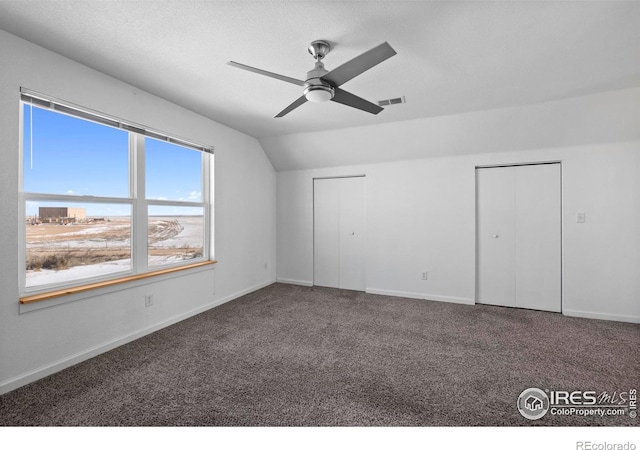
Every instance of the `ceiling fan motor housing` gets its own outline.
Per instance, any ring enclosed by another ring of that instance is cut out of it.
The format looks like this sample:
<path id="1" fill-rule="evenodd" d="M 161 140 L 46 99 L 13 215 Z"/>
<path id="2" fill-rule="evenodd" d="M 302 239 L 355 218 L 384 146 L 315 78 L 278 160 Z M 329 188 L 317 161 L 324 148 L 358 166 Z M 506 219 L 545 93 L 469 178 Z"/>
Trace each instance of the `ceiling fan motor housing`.
<path id="1" fill-rule="evenodd" d="M 323 62 L 317 61 L 314 68 L 307 73 L 307 79 L 305 84 L 304 95 L 310 102 L 325 102 L 331 100 L 335 93 L 335 89 L 327 82 L 320 78 L 328 72 L 324 67 Z"/>

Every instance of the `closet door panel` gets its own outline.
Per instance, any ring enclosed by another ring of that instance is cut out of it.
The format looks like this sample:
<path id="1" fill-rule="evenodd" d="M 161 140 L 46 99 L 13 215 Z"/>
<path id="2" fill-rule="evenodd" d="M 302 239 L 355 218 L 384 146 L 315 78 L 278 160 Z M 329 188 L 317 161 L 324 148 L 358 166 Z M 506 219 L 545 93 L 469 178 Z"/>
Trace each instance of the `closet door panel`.
<path id="1" fill-rule="evenodd" d="M 477 302 L 487 304 L 503 306 L 515 306 L 515 172 L 512 167 L 499 167 L 477 169 L 477 241 L 478 259 Z"/>
<path id="2" fill-rule="evenodd" d="M 340 283 L 340 219 L 339 215 L 340 205 L 340 185 L 333 179 L 315 179 L 314 185 L 314 284 L 319 286 L 334 287 L 339 287 Z"/>
<path id="3" fill-rule="evenodd" d="M 538 165 L 518 166 L 514 168 L 516 172 L 516 266 L 516 307 L 561 312 L 561 183 L 559 163 Z"/>
<path id="4" fill-rule="evenodd" d="M 318 179 L 314 180 L 314 285 L 364 291 L 365 287 L 364 254 L 364 228 L 365 214 L 364 177 L 350 177 L 346 178 Z"/>
<path id="5" fill-rule="evenodd" d="M 361 291 L 365 291 L 364 250 L 364 234 L 365 204 L 364 177 L 340 178 L 340 209 L 339 213 L 340 219 L 340 288 Z"/>

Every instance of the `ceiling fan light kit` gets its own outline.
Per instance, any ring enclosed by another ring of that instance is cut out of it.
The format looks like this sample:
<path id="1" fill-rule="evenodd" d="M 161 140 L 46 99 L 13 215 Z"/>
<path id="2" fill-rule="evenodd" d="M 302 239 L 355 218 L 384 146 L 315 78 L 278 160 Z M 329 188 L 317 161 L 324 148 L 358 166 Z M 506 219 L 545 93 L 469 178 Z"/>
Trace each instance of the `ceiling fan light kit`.
<path id="1" fill-rule="evenodd" d="M 313 69 L 308 72 L 305 81 L 266 71 L 232 61 L 228 61 L 229 65 L 242 69 L 294 84 L 303 87 L 303 95 L 274 117 L 282 117 L 306 102 L 325 102 L 332 101 L 377 115 L 384 108 L 343 90 L 340 86 L 369 69 L 396 54 L 395 50 L 386 42 L 364 53 L 331 71 L 327 71 L 321 61 L 332 49 L 327 41 L 317 40 L 310 43 L 308 51 L 316 61 Z"/>
<path id="2" fill-rule="evenodd" d="M 334 96 L 334 89 L 330 87 L 326 86 L 308 86 L 303 92 L 305 97 L 308 101 L 315 102 L 327 102 L 331 100 Z"/>

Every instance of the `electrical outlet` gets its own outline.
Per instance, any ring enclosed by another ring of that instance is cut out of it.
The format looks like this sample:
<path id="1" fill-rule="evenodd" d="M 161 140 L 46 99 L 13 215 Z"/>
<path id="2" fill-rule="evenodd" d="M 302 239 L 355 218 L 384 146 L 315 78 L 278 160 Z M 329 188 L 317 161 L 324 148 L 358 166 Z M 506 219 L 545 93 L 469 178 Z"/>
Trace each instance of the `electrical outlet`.
<path id="1" fill-rule="evenodd" d="M 428 280 L 428 272 L 422 272 L 421 275 L 421 279 L 424 280 Z"/>
<path id="2" fill-rule="evenodd" d="M 153 305 L 153 294 L 145 294 L 145 307 L 149 307 Z"/>

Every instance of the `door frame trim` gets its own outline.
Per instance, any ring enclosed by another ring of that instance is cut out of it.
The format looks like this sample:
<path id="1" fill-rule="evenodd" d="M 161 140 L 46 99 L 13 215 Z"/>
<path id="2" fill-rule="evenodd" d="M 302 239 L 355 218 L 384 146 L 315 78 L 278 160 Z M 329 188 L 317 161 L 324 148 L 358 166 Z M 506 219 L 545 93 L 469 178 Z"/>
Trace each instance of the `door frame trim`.
<path id="1" fill-rule="evenodd" d="M 315 281 L 315 255 L 316 251 L 315 244 L 315 220 L 316 216 L 315 203 L 315 181 L 318 180 L 337 179 L 350 178 L 366 178 L 366 174 L 354 174 L 352 175 L 346 175 L 324 176 L 312 177 L 312 199 L 311 197 L 312 205 L 312 279 L 311 286 L 316 286 Z M 365 189 L 364 196 L 364 224 L 363 222 L 364 230 L 364 240 L 363 247 L 364 255 L 362 256 L 366 256 L 367 228 L 367 208 L 366 210 L 367 201 L 366 182 L 363 189 Z M 366 293 L 367 281 L 367 258 L 364 257 L 363 266 L 362 268 L 364 272 L 365 284 L 365 291 Z"/>
<path id="2" fill-rule="evenodd" d="M 475 220 L 474 224 L 475 254 L 474 256 L 475 262 L 474 304 L 483 304 L 478 302 L 479 274 L 479 250 L 478 221 L 478 180 L 477 173 L 478 169 L 485 169 L 507 167 L 559 164 L 560 172 L 560 268 L 560 314 L 564 315 L 564 241 L 564 218 L 563 214 L 564 208 L 564 203 L 563 168 L 562 160 L 551 160 L 547 161 L 538 161 L 514 163 L 505 163 L 481 165 L 474 166 L 474 185 L 475 193 L 474 197 L 475 203 Z"/>
<path id="3" fill-rule="evenodd" d="M 482 165 L 475 165 L 475 169 L 495 168 L 504 167 L 513 167 L 520 166 L 539 165 L 562 164 L 562 160 L 549 160 L 551 161 L 535 162 L 509 163 L 498 164 Z"/>

